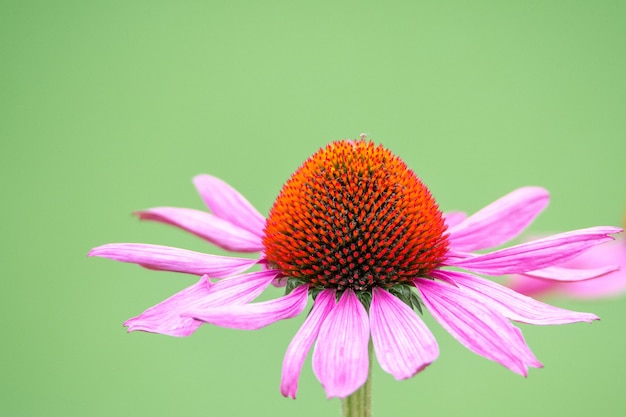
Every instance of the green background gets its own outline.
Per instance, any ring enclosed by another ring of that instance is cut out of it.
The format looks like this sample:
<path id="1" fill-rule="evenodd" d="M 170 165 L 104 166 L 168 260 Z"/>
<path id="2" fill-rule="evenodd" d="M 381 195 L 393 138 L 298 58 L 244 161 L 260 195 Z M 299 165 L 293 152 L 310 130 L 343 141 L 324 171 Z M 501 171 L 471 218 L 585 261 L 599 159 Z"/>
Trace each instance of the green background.
<path id="1" fill-rule="evenodd" d="M 431 2 L 155 1 L 0 1 L 0 178 L 2 182 L 0 416 L 337 416 L 340 401 L 327 399 L 306 360 L 297 400 L 284 399 L 278 390 L 283 353 L 303 318 L 281 322 L 260 331 L 246 332 L 205 326 L 188 339 L 124 331 L 123 321 L 196 281 L 192 276 L 144 270 L 135 266 L 85 256 L 91 247 L 110 242 L 147 242 L 221 254 L 207 243 L 168 226 L 138 222 L 132 211 L 157 206 L 204 207 L 189 180 L 198 173 L 209 173 L 229 181 L 266 215 L 283 182 L 311 154 L 331 140 L 367 134 L 402 157 L 429 186 L 443 209 L 473 211 L 523 185 L 545 185 L 552 193 L 551 207 L 531 226 L 530 233 L 621 224 L 626 198 L 626 6 L 620 1 Z M 441 345 L 441 357 L 422 374 L 400 383 L 374 365 L 374 414 L 379 416 L 440 415 L 515 416 L 544 415 L 625 416 L 626 300 L 578 301 L 552 298 L 553 304 L 601 315 L 601 322 L 551 327 L 522 326 L 526 339 L 546 368 L 532 370 L 526 379 L 466 350 L 424 314 Z"/>

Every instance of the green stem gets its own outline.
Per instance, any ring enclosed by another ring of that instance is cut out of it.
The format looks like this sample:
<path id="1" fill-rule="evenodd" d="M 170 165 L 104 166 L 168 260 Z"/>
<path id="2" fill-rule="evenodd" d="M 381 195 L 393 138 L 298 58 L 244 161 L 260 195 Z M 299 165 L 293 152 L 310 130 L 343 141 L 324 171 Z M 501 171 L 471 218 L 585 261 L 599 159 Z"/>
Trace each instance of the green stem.
<path id="1" fill-rule="evenodd" d="M 368 377 L 364 385 L 363 385 L 352 394 L 342 400 L 342 413 L 343 417 L 371 417 L 371 394 L 372 372 L 372 356 L 373 348 L 371 340 L 370 340 L 368 349 L 369 355 Z"/>

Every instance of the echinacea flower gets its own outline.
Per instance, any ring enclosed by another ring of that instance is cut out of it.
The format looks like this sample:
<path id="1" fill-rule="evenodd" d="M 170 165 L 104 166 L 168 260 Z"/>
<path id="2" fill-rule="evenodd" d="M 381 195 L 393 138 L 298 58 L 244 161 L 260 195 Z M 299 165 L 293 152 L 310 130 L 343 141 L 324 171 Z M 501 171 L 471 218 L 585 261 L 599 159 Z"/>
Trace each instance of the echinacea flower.
<path id="1" fill-rule="evenodd" d="M 573 259 L 564 263 L 562 266 L 583 271 L 591 271 L 600 277 L 587 280 L 571 282 L 561 282 L 543 278 L 532 273 L 515 275 L 511 277 L 505 282 L 506 286 L 519 293 L 538 298 L 553 294 L 561 295 L 566 297 L 580 299 L 592 299 L 618 296 L 626 293 L 626 240 L 619 238 L 614 241 L 592 248 Z M 617 268 L 606 268 L 610 265 L 616 265 Z"/>
<path id="2" fill-rule="evenodd" d="M 427 188 L 405 163 L 385 148 L 363 140 L 335 141 L 311 156 L 284 185 L 265 221 L 240 194 L 221 181 L 209 176 L 196 177 L 195 183 L 212 214 L 188 209 L 160 208 L 140 212 L 140 217 L 176 225 L 228 250 L 259 252 L 259 259 L 216 256 L 167 247 L 141 244 L 110 244 L 93 249 L 89 254 L 137 264 L 150 268 L 201 275 L 199 282 L 125 322 L 129 329 L 187 337 L 203 323 L 238 329 L 257 329 L 300 314 L 305 308 L 310 294 L 314 300 L 311 311 L 287 348 L 283 364 L 281 393 L 295 398 L 301 366 L 314 343 L 312 367 L 329 397 L 347 397 L 366 382 L 369 367 L 368 348 L 370 337 L 380 366 L 397 379 L 411 378 L 439 357 L 437 341 L 416 312 L 424 307 L 457 340 L 472 351 L 525 376 L 528 368 L 542 366 L 528 347 L 520 331 L 510 320 L 539 325 L 595 321 L 596 315 L 570 311 L 544 304 L 478 275 L 496 276 L 542 270 L 549 277 L 553 266 L 568 261 L 622 230 L 615 227 L 595 227 L 563 233 L 486 253 L 475 252 L 498 246 L 518 236 L 547 205 L 549 196 L 541 187 L 525 187 L 514 191 L 469 217 L 442 213 Z M 264 302 L 251 302 L 275 280 L 286 281 L 286 295 Z M 582 279 L 575 272 L 560 268 L 558 279 Z M 264 267 L 258 272 L 241 273 L 257 262 Z"/>

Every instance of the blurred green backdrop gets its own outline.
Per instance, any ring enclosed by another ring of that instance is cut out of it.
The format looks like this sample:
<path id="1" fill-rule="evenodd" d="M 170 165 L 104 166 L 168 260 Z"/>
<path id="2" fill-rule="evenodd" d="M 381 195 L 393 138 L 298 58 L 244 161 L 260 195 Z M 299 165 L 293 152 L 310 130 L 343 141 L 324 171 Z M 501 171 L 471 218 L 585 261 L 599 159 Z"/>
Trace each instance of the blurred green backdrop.
<path id="1" fill-rule="evenodd" d="M 205 326 L 189 339 L 125 332 L 122 322 L 195 281 L 194 277 L 148 271 L 135 266 L 85 257 L 91 247 L 110 242 L 147 242 L 220 253 L 202 241 L 170 227 L 137 221 L 132 211 L 162 205 L 203 208 L 189 180 L 198 173 L 211 173 L 233 184 L 265 215 L 282 184 L 304 159 L 329 141 L 365 133 L 403 158 L 429 186 L 443 209 L 474 211 L 520 185 L 545 185 L 552 193 L 551 207 L 532 225 L 530 233 L 621 223 L 626 197 L 626 6 L 621 1 L 389 2 L 198 1 L 0 1 L 0 133 L 2 197 L 2 235 L 0 416 L 339 416 L 339 400 L 328 400 L 306 361 L 297 400 L 284 399 L 278 391 L 282 355 L 303 317 L 251 333 Z M 544 415 L 625 416 L 626 299 L 580 302 L 552 298 L 551 303 L 600 315 L 601 322 L 555 327 L 522 326 L 528 343 L 545 366 L 525 379 L 464 349 L 425 314 L 442 347 L 440 359 L 419 376 L 400 383 L 374 365 L 374 411 L 377 416 L 440 415 L 514 416 Z"/>

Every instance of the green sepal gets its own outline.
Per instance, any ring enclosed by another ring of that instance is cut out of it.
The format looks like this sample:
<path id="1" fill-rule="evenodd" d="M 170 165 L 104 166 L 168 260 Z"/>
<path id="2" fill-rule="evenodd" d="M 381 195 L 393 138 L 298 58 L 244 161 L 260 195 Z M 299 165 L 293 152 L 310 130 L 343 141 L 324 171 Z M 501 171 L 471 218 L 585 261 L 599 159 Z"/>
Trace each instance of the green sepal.
<path id="1" fill-rule="evenodd" d="M 416 310 L 421 314 L 423 314 L 422 303 L 416 291 L 414 286 L 406 284 L 399 284 L 393 286 L 388 289 L 390 293 L 398 298 L 410 307 L 411 309 Z M 369 311 L 372 299 L 372 293 L 371 289 L 366 291 L 355 291 L 355 294 L 364 307 Z M 293 290 L 301 285 L 306 285 L 308 281 L 298 278 L 289 277 L 287 280 L 285 288 L 285 295 L 290 294 Z M 314 301 L 325 288 L 323 287 L 309 287 L 309 293 Z M 338 302 L 343 294 L 344 291 L 336 291 L 336 302 Z"/>
<path id="2" fill-rule="evenodd" d="M 411 291 L 410 294 L 410 299 L 411 303 L 410 306 L 418 311 L 420 315 L 423 315 L 422 307 L 422 303 L 419 297 L 416 293 L 415 291 Z"/>
<path id="3" fill-rule="evenodd" d="M 411 285 L 403 284 L 399 284 L 393 286 L 388 289 L 390 293 L 398 298 L 410 307 L 411 309 L 416 310 L 421 314 L 423 314 L 421 303 L 421 301 L 418 296 L 414 289 L 415 287 Z"/>
<path id="4" fill-rule="evenodd" d="M 356 291 L 355 293 L 358 299 L 363 305 L 368 313 L 369 311 L 372 299 L 372 290 L 368 290 L 370 291 Z"/>
<path id="5" fill-rule="evenodd" d="M 302 279 L 291 277 L 287 279 L 287 282 L 285 288 L 285 295 L 287 295 L 291 293 L 294 289 L 306 283 L 306 281 Z"/>
<path id="6" fill-rule="evenodd" d="M 325 288 L 321 287 L 310 287 L 309 289 L 309 293 L 312 297 L 312 298 L 314 301 L 317 297 Z"/>

